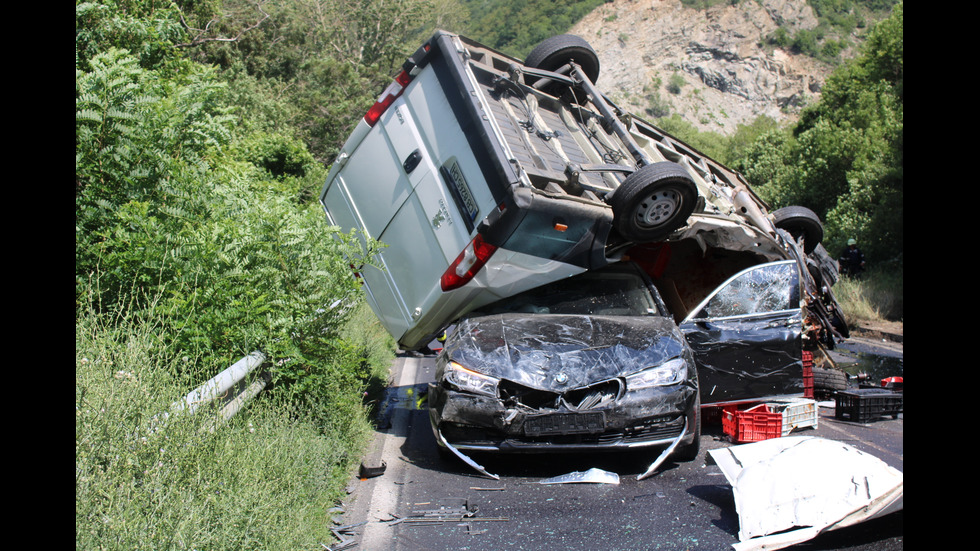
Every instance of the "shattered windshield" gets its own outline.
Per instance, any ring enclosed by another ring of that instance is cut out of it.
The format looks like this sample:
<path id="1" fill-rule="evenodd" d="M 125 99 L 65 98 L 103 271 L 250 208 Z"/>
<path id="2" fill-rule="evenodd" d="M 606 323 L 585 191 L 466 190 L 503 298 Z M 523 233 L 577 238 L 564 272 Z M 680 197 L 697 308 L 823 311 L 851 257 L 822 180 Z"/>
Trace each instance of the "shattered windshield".
<path id="1" fill-rule="evenodd" d="M 789 310 L 799 307 L 799 280 L 796 264 L 790 261 L 760 266 L 742 273 L 730 281 L 710 299 L 704 311 L 708 318 L 718 318 Z"/>
<path id="2" fill-rule="evenodd" d="M 521 313 L 577 315 L 608 315 L 639 316 L 660 314 L 655 300 L 645 281 L 636 273 L 619 269 L 589 272 L 527 291 L 480 308 L 480 314 Z"/>

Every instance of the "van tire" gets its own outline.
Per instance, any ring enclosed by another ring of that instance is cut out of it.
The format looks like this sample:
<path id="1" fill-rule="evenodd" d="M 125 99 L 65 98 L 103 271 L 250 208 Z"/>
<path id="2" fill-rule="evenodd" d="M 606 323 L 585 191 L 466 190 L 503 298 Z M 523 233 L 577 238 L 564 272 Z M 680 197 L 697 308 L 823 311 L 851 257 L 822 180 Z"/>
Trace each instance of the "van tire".
<path id="1" fill-rule="evenodd" d="M 589 43 L 580 37 L 573 35 L 565 34 L 551 37 L 541 42 L 530 52 L 525 61 L 526 66 L 553 72 L 572 61 L 578 64 L 593 84 L 598 79 L 600 67 L 598 56 Z M 526 78 L 527 84 L 533 84 L 534 79 Z"/>
<path id="2" fill-rule="evenodd" d="M 800 206 L 787 206 L 772 212 L 773 221 L 775 226 L 788 232 L 794 239 L 798 239 L 802 235 L 804 239 L 804 253 L 808 255 L 812 253 L 821 242 L 824 235 L 824 228 L 818 216 L 810 209 Z"/>
<path id="3" fill-rule="evenodd" d="M 843 391 L 847 389 L 847 374 L 841 370 L 830 368 L 814 367 L 812 369 L 814 380 L 814 391 Z"/>
<path id="4" fill-rule="evenodd" d="M 672 232 L 685 224 L 695 209 L 698 195 L 696 185 L 686 170 L 682 166 L 672 162 L 660 162 L 644 166 L 626 177 L 609 201 L 613 211 L 613 225 L 623 238 L 638 243 L 660 242 Z"/>

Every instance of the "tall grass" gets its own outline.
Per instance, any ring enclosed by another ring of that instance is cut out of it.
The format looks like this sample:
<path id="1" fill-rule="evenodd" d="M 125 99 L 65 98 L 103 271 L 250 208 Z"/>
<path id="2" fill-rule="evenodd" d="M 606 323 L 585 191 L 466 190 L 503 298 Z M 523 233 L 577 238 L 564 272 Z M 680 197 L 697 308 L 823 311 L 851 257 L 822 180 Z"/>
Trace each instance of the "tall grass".
<path id="1" fill-rule="evenodd" d="M 180 364 L 191 361 L 168 350 L 168 328 L 120 312 L 110 318 L 83 311 L 76 314 L 76 549 L 187 549 L 230 550 L 253 549 L 284 550 L 319 549 L 333 540 L 327 511 L 337 503 L 371 431 L 358 393 L 332 402 L 333 412 L 322 410 L 312 417 L 274 393 L 263 393 L 232 420 L 215 431 L 206 430 L 211 421 L 206 414 L 160 416 L 175 401 L 204 381 L 182 380 Z"/>
<path id="2" fill-rule="evenodd" d="M 902 271 L 872 270 L 864 274 L 859 278 L 852 278 L 845 276 L 835 285 L 834 292 L 844 312 L 846 319 L 851 323 L 858 321 L 903 321 L 904 296 Z"/>

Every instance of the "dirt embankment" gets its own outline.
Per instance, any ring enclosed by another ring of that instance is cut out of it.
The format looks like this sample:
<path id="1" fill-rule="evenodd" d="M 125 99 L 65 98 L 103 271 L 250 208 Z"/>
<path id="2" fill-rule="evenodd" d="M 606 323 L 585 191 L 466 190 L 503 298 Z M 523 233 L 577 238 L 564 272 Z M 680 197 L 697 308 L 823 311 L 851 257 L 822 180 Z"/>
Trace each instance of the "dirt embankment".
<path id="1" fill-rule="evenodd" d="M 852 336 L 879 340 L 886 340 L 899 343 L 903 343 L 903 322 L 887 321 L 865 321 L 861 320 L 852 323 L 850 328 Z"/>
<path id="2" fill-rule="evenodd" d="M 748 124 L 762 114 L 782 123 L 795 121 L 800 108 L 819 99 L 821 89 L 832 68 L 807 56 L 794 54 L 766 45 L 768 37 L 780 28 L 790 33 L 815 28 L 819 21 L 805 0 L 762 0 L 755 2 L 723 3 L 704 10 L 685 7 L 680 0 L 613 0 L 600 6 L 574 26 L 570 32 L 586 39 L 597 51 L 602 69 L 597 84 L 621 106 L 645 118 L 653 118 L 676 113 L 699 129 L 728 134 L 735 133 L 739 124 Z"/>

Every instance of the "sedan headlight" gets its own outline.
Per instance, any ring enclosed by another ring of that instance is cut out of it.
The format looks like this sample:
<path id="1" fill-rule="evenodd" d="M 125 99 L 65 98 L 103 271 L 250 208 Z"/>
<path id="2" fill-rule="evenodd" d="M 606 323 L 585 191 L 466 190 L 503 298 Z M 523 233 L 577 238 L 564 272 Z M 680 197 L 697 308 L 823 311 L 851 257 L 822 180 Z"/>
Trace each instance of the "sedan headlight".
<path id="1" fill-rule="evenodd" d="M 470 370 L 455 362 L 449 362 L 446 367 L 444 373 L 444 378 L 447 383 L 459 390 L 496 397 L 497 391 L 498 379 Z"/>
<path id="2" fill-rule="evenodd" d="M 675 384 L 682 381 L 687 377 L 688 369 L 687 362 L 681 358 L 675 358 L 655 367 L 649 368 L 634 374 L 626 377 L 627 389 L 638 389 Z"/>

